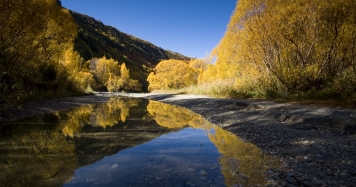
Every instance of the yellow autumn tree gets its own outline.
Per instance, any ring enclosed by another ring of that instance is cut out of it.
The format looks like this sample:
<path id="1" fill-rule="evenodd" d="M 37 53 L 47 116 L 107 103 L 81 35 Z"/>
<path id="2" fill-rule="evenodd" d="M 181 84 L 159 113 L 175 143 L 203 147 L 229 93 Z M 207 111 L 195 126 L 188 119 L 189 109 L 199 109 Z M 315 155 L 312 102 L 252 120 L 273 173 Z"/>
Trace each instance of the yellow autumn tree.
<path id="1" fill-rule="evenodd" d="M 149 91 L 161 89 L 177 89 L 185 87 L 192 85 L 197 84 L 198 77 L 199 73 L 199 70 L 189 67 L 189 64 L 187 62 L 179 60 L 163 60 L 156 66 L 154 72 L 150 73 L 148 77 L 149 87 L 148 86 Z"/>
<path id="2" fill-rule="evenodd" d="M 0 10 L 1 14 L 0 19 L 0 31 L 1 35 L 0 40 L 0 100 L 13 102 L 22 100 L 34 96 L 47 94 L 57 94 L 63 90 L 67 90 L 67 83 L 65 74 L 58 63 L 58 60 L 61 56 L 63 51 L 67 49 L 72 42 L 77 33 L 76 26 L 68 10 L 63 9 L 55 0 L 0 0 Z"/>
<path id="3" fill-rule="evenodd" d="M 288 91 L 304 91 L 312 89 L 319 89 L 325 85 L 325 81 L 334 78 L 352 65 L 352 61 L 350 57 L 354 56 L 356 53 L 352 52 L 354 48 L 353 41 L 356 40 L 353 31 L 356 28 L 354 12 L 356 3 L 351 0 L 337 2 L 329 0 L 327 1 L 313 1 L 300 0 L 289 3 L 282 1 L 270 1 L 250 19 L 251 23 L 251 32 L 255 35 L 251 38 L 259 45 L 255 45 L 255 52 L 264 59 L 256 59 L 255 62 L 258 66 L 264 66 L 264 69 L 286 87 Z M 254 7 L 262 6 L 262 1 Z"/>
<path id="4" fill-rule="evenodd" d="M 123 63 L 120 68 L 120 77 L 117 82 L 117 84 L 118 86 L 113 90 L 118 91 L 135 92 L 141 92 L 142 90 L 142 85 L 136 80 L 130 78 L 130 72 L 125 63 Z"/>
<path id="5" fill-rule="evenodd" d="M 82 57 L 77 52 L 73 50 L 73 47 L 71 47 L 64 51 L 61 61 L 60 59 L 60 64 L 64 66 L 63 68 L 72 84 L 73 89 L 77 91 L 84 92 L 88 93 L 93 91 L 92 86 L 93 82 L 94 84 L 94 79 L 92 74 L 91 74 L 87 68 L 83 68 L 83 64 L 85 63 Z"/>
<path id="6" fill-rule="evenodd" d="M 93 74 L 96 81 L 99 85 L 105 85 L 105 84 L 109 79 L 110 77 L 115 76 L 120 76 L 120 66 L 118 62 L 113 59 L 108 59 L 105 57 L 101 57 L 103 58 L 94 58 L 90 60 L 90 66 L 89 66 L 92 73 Z"/>
<path id="7" fill-rule="evenodd" d="M 120 68 L 120 72 L 121 76 L 120 74 L 121 79 L 126 80 L 130 78 L 130 73 L 128 69 L 127 68 L 125 63 L 123 63 Z"/>
<path id="8" fill-rule="evenodd" d="M 137 81 L 139 80 L 134 80 L 130 78 L 130 72 L 125 63 L 120 64 L 113 59 L 108 59 L 104 57 L 101 58 L 95 58 L 91 60 L 89 65 L 90 71 L 93 75 L 96 81 L 97 87 L 102 90 L 104 87 L 108 91 L 112 92 L 117 91 L 142 92 L 142 85 Z"/>
<path id="9" fill-rule="evenodd" d="M 356 37 L 355 33 L 356 25 L 356 2 L 352 0 L 338 1 L 329 0 L 319 1 L 298 0 L 294 1 L 270 0 L 259 0 L 253 1 L 239 0 L 228 25 L 226 33 L 212 54 L 217 60 L 215 65 L 210 67 L 200 77 L 201 82 L 223 79 L 234 79 L 236 89 L 247 86 L 251 89 L 262 91 L 266 94 L 273 92 L 281 94 L 318 92 L 323 93 L 328 90 L 337 95 L 341 94 L 347 97 L 354 94 L 355 81 L 346 81 L 345 77 L 356 76 L 354 59 L 356 54 L 355 45 Z M 346 92 L 347 94 L 337 91 L 335 87 Z M 345 83 L 340 85 L 340 81 Z"/>
<path id="10" fill-rule="evenodd" d="M 207 59 L 192 59 L 188 62 L 189 66 L 190 67 L 196 69 L 200 71 L 202 71 L 206 70 L 209 64 L 206 60 Z"/>

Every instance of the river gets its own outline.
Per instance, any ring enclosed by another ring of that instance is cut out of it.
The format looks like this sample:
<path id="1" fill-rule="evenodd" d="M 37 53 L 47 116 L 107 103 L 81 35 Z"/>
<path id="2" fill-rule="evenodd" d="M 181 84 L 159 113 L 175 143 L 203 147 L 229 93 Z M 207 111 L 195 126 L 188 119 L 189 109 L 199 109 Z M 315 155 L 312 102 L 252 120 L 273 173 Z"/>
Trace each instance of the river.
<path id="1" fill-rule="evenodd" d="M 178 186 L 245 186 L 264 185 L 269 182 L 264 175 L 265 171 L 270 168 L 280 168 L 280 162 L 274 158 L 264 153 L 254 145 L 243 141 L 235 135 L 207 121 L 199 115 L 184 108 L 145 99 L 113 97 L 109 99 L 107 103 L 87 105 L 68 110 L 46 115 L 27 118 L 16 121 L 0 124 L 0 186 Z"/>

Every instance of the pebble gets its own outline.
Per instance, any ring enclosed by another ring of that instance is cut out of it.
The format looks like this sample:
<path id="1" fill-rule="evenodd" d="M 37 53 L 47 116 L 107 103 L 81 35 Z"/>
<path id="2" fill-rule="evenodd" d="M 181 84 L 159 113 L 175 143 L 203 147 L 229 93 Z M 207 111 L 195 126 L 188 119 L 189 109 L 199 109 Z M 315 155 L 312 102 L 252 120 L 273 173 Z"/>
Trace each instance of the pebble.
<path id="1" fill-rule="evenodd" d="M 274 185 L 272 186 L 277 185 L 277 182 L 272 179 L 267 179 L 267 181 L 266 186 L 270 185 Z"/>
<path id="2" fill-rule="evenodd" d="M 296 186 L 297 183 L 294 178 L 288 175 L 286 178 L 287 182 L 293 184 L 295 184 Z"/>
<path id="3" fill-rule="evenodd" d="M 316 179 L 312 179 L 311 181 L 303 181 L 303 184 L 308 187 L 314 187 L 321 186 L 324 184 L 322 182 Z"/>

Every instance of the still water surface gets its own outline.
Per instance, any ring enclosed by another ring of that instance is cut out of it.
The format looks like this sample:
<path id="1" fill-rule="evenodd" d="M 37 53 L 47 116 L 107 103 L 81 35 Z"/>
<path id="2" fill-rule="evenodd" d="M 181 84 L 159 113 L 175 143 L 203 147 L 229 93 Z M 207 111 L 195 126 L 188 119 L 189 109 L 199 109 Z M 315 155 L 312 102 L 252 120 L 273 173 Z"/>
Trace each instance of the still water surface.
<path id="1" fill-rule="evenodd" d="M 280 163 L 274 158 L 265 154 L 253 144 L 244 142 L 237 136 L 210 123 L 200 116 L 184 108 L 142 99 L 122 98 L 111 98 L 107 103 L 95 105 L 89 105 L 54 114 L 24 119 L 19 121 L 0 124 L 0 186 L 178 186 L 244 186 L 265 185 L 267 181 L 263 174 L 268 168 L 280 168 Z"/>

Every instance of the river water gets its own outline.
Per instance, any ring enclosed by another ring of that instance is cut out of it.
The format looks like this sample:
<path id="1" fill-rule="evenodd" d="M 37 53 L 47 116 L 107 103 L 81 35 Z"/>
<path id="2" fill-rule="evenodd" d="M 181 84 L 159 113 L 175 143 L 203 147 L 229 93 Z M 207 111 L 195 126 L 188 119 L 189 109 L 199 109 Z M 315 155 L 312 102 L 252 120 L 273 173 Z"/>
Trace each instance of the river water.
<path id="1" fill-rule="evenodd" d="M 0 124 L 0 186 L 136 186 L 174 186 L 178 187 L 201 186 L 213 187 L 218 186 L 252 186 L 259 185 L 263 186 L 268 182 L 264 175 L 265 171 L 270 168 L 280 168 L 280 163 L 274 158 L 264 153 L 254 145 L 243 141 L 237 136 L 210 123 L 200 116 L 184 108 L 142 99 L 113 97 L 106 103 L 94 105 L 87 105 L 66 111 Z"/>

